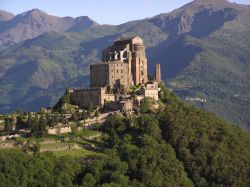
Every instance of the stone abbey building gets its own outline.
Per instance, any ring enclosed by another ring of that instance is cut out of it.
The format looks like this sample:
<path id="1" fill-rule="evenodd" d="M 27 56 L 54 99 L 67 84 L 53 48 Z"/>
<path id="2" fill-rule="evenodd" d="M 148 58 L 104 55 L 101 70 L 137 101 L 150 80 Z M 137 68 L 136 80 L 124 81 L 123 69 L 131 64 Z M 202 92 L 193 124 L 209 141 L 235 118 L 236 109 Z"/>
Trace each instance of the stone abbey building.
<path id="1" fill-rule="evenodd" d="M 102 51 L 102 61 L 97 62 L 91 65 L 90 66 L 90 88 L 76 89 L 70 90 L 71 94 L 71 102 L 78 105 L 82 107 L 87 107 L 91 101 L 93 105 L 103 105 L 106 100 L 107 102 L 114 101 L 119 101 L 118 97 L 122 95 L 127 95 L 131 87 L 132 86 L 140 84 L 144 85 L 148 82 L 148 77 L 147 60 L 145 51 L 145 47 L 143 41 L 140 37 L 136 36 L 137 37 L 123 38 L 119 39 L 115 41 L 113 45 L 108 47 Z M 161 65 L 157 64 L 155 72 L 154 79 L 159 82 L 161 81 L 160 66 Z M 143 91 L 146 93 L 150 92 L 150 94 L 155 96 L 152 98 L 156 98 L 156 91 L 158 99 L 158 85 L 153 94 L 152 88 L 148 91 Z M 145 85 L 145 89 L 148 87 Z"/>
<path id="2" fill-rule="evenodd" d="M 109 86 L 111 90 L 116 91 L 121 88 L 123 92 L 127 91 L 129 87 L 133 85 L 144 84 L 148 82 L 147 65 L 147 60 L 145 52 L 145 48 L 143 42 L 143 41 L 140 37 L 136 36 L 137 37 L 119 39 L 111 46 L 103 50 L 102 55 L 102 61 L 94 64 L 90 66 L 90 77 L 91 87 L 98 87 L 103 86 L 101 87 Z"/>

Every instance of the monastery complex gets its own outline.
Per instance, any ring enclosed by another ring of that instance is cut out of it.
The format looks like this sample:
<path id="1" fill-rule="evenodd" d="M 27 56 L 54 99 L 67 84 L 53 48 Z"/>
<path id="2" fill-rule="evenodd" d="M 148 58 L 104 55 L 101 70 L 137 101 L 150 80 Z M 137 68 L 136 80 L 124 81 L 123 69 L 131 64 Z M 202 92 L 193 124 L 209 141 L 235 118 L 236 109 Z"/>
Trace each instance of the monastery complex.
<path id="1" fill-rule="evenodd" d="M 145 47 L 143 41 L 140 37 L 136 36 L 137 37 L 126 38 L 122 38 L 115 41 L 113 45 L 108 47 L 102 51 L 102 60 L 91 65 L 90 66 L 90 88 L 72 89 L 70 91 L 70 97 L 71 103 L 79 106 L 80 107 L 87 107 L 91 104 L 98 106 L 102 106 L 108 103 L 112 103 L 112 106 L 116 106 L 121 109 L 125 106 L 130 106 L 128 108 L 132 109 L 136 99 L 139 103 L 144 98 L 149 97 L 155 100 L 158 100 L 158 85 L 161 81 L 161 73 L 160 64 L 156 64 L 154 77 L 153 80 L 149 80 L 148 75 L 148 68 L 147 59 L 145 51 Z"/>

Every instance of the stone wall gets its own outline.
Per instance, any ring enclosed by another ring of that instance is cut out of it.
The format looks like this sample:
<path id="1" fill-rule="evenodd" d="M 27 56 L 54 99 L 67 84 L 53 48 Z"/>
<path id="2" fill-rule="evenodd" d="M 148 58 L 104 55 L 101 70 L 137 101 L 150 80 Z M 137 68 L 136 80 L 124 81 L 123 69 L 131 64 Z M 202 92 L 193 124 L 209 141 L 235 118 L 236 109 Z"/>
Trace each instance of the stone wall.
<path id="1" fill-rule="evenodd" d="M 81 107 L 88 107 L 90 103 L 97 106 L 98 105 L 104 105 L 105 100 L 108 101 L 113 101 L 115 100 L 115 96 L 112 94 L 106 94 L 106 88 L 102 87 L 97 87 L 99 88 L 93 88 L 77 89 L 73 90 L 70 95 L 70 99 L 72 104 L 75 104 Z"/>
<path id="2" fill-rule="evenodd" d="M 51 135 L 55 134 L 59 134 L 72 132 L 72 130 L 70 126 L 66 126 L 64 127 L 49 128 L 48 130 L 48 134 L 53 134 Z"/>
<path id="3" fill-rule="evenodd" d="M 98 62 L 94 64 L 90 65 L 90 86 L 93 87 L 102 87 L 109 86 L 111 90 L 115 90 L 123 88 L 127 91 L 127 86 L 130 85 L 129 78 L 128 68 L 128 64 L 120 61 L 113 61 L 108 63 L 106 62 Z"/>

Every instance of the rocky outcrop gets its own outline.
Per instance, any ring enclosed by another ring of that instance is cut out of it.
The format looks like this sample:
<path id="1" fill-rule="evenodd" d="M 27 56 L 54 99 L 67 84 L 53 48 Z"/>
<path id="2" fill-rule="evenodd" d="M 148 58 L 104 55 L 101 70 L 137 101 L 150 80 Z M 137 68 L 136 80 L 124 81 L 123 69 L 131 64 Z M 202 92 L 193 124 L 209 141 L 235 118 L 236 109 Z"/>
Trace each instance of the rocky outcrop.
<path id="1" fill-rule="evenodd" d="M 183 34 L 190 33 L 195 36 L 205 36 L 219 29 L 223 26 L 225 22 L 233 20 L 237 15 L 237 11 L 235 9 L 229 8 L 223 8 L 218 10 L 210 9 L 206 9 L 202 11 L 189 13 L 187 12 L 182 12 L 185 14 L 164 14 L 157 16 L 150 20 L 150 22 L 160 28 L 170 36 L 174 37 L 175 36 Z"/>

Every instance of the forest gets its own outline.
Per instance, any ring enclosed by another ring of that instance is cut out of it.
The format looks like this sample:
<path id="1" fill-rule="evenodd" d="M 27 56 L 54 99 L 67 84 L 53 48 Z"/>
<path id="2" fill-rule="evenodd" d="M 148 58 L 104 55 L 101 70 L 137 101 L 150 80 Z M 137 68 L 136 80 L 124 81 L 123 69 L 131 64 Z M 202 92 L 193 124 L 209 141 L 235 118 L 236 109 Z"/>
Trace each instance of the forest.
<path id="1" fill-rule="evenodd" d="M 118 186 L 156 186 L 154 187 L 166 186 L 250 186 L 250 134 L 218 118 L 215 114 L 206 112 L 184 102 L 162 85 L 160 94 L 159 109 L 156 110 L 151 107 L 150 99 L 147 99 L 141 106 L 141 113 L 137 116 L 131 116 L 125 117 L 116 115 L 109 118 L 99 129 L 103 134 L 102 138 L 104 145 L 103 155 L 93 157 L 75 158 L 67 156 L 58 158 L 49 152 L 43 153 L 36 152 L 33 154 L 28 154 L 18 149 L 0 149 L 0 186 Z"/>

